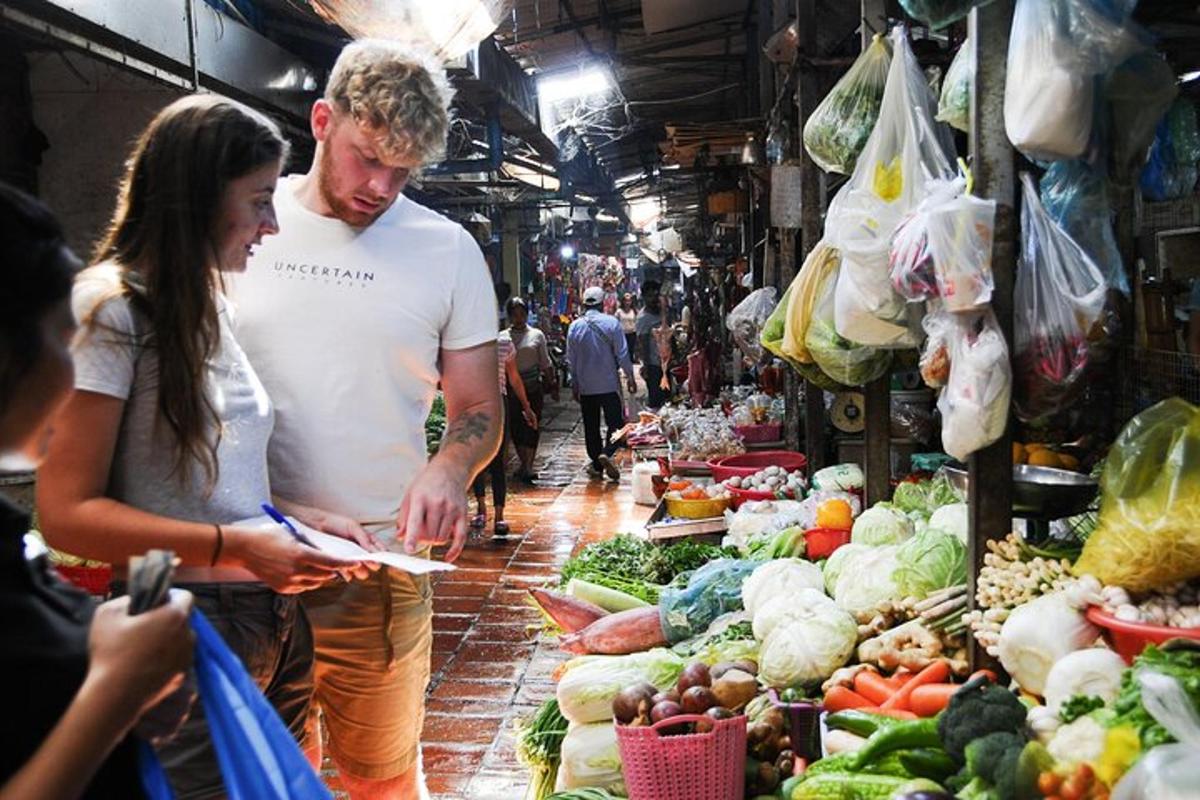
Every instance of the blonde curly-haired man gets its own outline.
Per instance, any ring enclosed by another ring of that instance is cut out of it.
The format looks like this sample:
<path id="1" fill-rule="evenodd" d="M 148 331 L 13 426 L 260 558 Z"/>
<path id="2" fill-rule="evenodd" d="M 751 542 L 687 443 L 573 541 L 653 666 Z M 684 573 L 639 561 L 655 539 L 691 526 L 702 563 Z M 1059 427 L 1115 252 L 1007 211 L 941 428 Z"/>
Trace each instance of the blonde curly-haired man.
<path id="1" fill-rule="evenodd" d="M 237 311 L 237 335 L 276 406 L 276 424 L 270 448 L 272 492 L 289 501 L 285 508 L 318 528 L 414 553 L 449 544 L 448 561 L 460 553 L 467 531 L 466 486 L 498 449 L 501 413 L 496 374 L 497 311 L 492 283 L 477 244 L 460 226 L 400 195 L 410 175 L 443 154 L 452 92 L 441 66 L 397 43 L 365 40 L 346 46 L 335 64 L 324 95 L 311 109 L 311 128 L 318 145 L 310 171 L 281 180 L 275 199 L 281 232 L 258 248 L 247 272 L 231 290 Z M 368 579 L 312 591 L 303 597 L 316 639 L 316 696 L 331 755 L 353 800 L 420 797 L 419 748 L 431 651 L 431 591 L 428 579 L 385 567 Z M 426 461 L 423 425 L 439 382 L 444 388 L 448 425 L 439 453 Z M 349 524 L 305 510 L 313 506 L 356 521 Z M 309 749 L 321 747 L 315 726 L 310 726 Z"/>

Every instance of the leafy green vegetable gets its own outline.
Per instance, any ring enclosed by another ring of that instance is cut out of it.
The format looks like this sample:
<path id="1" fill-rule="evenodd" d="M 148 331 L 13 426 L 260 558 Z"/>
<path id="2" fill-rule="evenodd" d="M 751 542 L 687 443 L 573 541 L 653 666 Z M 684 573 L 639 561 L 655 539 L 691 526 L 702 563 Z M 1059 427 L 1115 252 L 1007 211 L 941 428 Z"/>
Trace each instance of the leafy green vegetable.
<path id="1" fill-rule="evenodd" d="M 1061 704 L 1059 717 L 1063 724 L 1068 724 L 1096 709 L 1103 708 L 1104 700 L 1100 697 L 1084 695 L 1074 695 Z"/>
<path id="2" fill-rule="evenodd" d="M 966 583 L 966 547 L 956 535 L 929 528 L 899 545 L 896 555 L 897 566 L 893 574 L 893 580 L 903 596 L 921 599 L 938 590 Z"/>
<path id="3" fill-rule="evenodd" d="M 425 432 L 427 452 L 431 456 L 438 451 L 443 433 L 446 425 L 446 412 L 444 398 L 439 391 L 435 396 L 428 416 L 425 422 Z"/>
<path id="4" fill-rule="evenodd" d="M 607 540 L 589 545 L 565 563 L 561 571 L 561 586 L 575 577 L 632 594 L 650 602 L 656 602 L 660 588 L 682 574 L 696 569 L 708 562 L 736 552 L 731 549 L 686 540 L 662 547 L 628 534 L 620 534 Z"/>
<path id="5" fill-rule="evenodd" d="M 1144 667 L 1177 679 L 1197 710 L 1200 711 L 1200 650 L 1188 647 L 1169 650 L 1149 644 L 1139 657 L 1135 659 L 1133 666 L 1124 673 L 1119 694 L 1113 704 L 1115 716 L 1108 721 L 1108 728 L 1128 724 L 1138 731 L 1143 753 L 1159 745 L 1175 741 L 1173 736 L 1153 718 L 1142 704 L 1140 685 L 1136 678 L 1136 671 Z"/>
<path id="6" fill-rule="evenodd" d="M 531 781 L 525 800 L 543 800 L 552 794 L 561 757 L 561 746 L 568 729 L 568 722 L 561 713 L 557 700 L 552 698 L 543 703 L 536 714 L 526 722 L 518 724 L 516 753 L 520 762 L 529 767 L 531 772 Z"/>
<path id="7" fill-rule="evenodd" d="M 871 134 L 877 122 L 891 58 L 887 40 L 877 36 L 814 111 L 803 128 L 803 143 L 810 156 L 824 170 L 848 175 L 854 171 L 855 163 Z"/>
<path id="8" fill-rule="evenodd" d="M 656 605 L 663 587 L 637 579 L 626 578 L 610 573 L 588 569 L 574 571 L 570 578 L 564 577 L 561 586 L 565 588 L 571 579 L 576 579 L 597 585 L 633 596 L 651 605 Z"/>

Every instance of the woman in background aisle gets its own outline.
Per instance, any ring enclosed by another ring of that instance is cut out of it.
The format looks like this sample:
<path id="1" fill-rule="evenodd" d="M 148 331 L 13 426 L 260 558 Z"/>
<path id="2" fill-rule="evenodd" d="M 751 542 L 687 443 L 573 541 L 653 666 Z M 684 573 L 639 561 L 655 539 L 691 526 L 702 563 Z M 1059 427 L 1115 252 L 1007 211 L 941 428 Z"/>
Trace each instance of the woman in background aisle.
<path id="1" fill-rule="evenodd" d="M 528 309 L 522 298 L 511 298 L 505 306 L 510 327 L 500 334 L 500 342 L 509 341 L 515 349 L 516 366 L 537 425 L 530 425 L 525 419 L 519 399 L 511 392 L 506 399 L 510 434 L 520 462 L 520 466 L 515 478 L 530 483 L 536 476 L 533 467 L 540 439 L 539 427 L 546 393 L 557 399 L 557 382 L 543 331 L 528 325 Z"/>
<path id="2" fill-rule="evenodd" d="M 129 160 L 111 227 L 97 248 L 96 263 L 76 279 L 71 302 L 83 329 L 73 346 L 76 389 L 55 421 L 56 432 L 37 484 L 40 517 L 47 540 L 68 553 L 113 563 L 119 573 L 130 557 L 155 547 L 172 551 L 182 560 L 176 576 L 243 664 L 298 740 L 302 738 L 313 689 L 312 632 L 295 595 L 362 566 L 301 545 L 279 527 L 242 527 L 236 522 L 261 515 L 260 504 L 271 501 L 267 472 L 267 444 L 275 419 L 272 405 L 231 331 L 231 312 L 222 293 L 226 273 L 244 270 L 252 248 L 277 231 L 272 196 L 288 148 L 276 125 L 256 111 L 214 95 L 192 95 L 166 106 L 142 133 Z M 223 798 L 225 791 L 202 707 L 198 704 L 178 736 L 159 752 L 178 798 Z M 333 534 L 334 519 L 275 500 L 286 511 Z"/>
<path id="3" fill-rule="evenodd" d="M 621 325 L 622 331 L 626 339 L 628 349 L 634 364 L 638 363 L 637 350 L 637 326 L 638 312 L 634 305 L 634 294 L 626 292 L 622 297 L 620 306 L 616 311 L 615 315 Z"/>
<path id="4" fill-rule="evenodd" d="M 487 517 L 485 498 L 486 485 L 489 477 L 491 481 L 494 512 L 494 523 L 493 532 L 496 539 L 504 539 L 509 534 L 509 527 L 504 518 L 507 490 L 506 463 L 509 437 L 509 427 L 502 423 L 504 435 L 498 451 L 490 463 L 474 478 L 473 489 L 477 506 L 477 514 L 470 523 L 472 528 L 481 529 L 486 525 Z M 510 340 L 502 338 L 496 343 L 499 362 L 499 388 L 503 399 L 515 394 L 520 410 L 520 417 L 524 424 L 537 430 L 538 420 L 528 400 L 522 380 L 516 366 L 515 349 Z M 507 416 L 508 410 L 506 401 L 503 405 Z"/>

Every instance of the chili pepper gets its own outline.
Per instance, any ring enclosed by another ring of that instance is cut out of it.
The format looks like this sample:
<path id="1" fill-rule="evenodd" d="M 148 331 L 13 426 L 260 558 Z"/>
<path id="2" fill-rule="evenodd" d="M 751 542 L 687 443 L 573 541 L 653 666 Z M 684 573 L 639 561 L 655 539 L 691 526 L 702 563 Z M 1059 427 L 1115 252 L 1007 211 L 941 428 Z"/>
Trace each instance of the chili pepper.
<path id="1" fill-rule="evenodd" d="M 869 737 L 882 728 L 890 728 L 899 723 L 896 719 L 854 709 L 848 709 L 827 715 L 825 722 L 828 728 L 844 730 L 864 738 Z"/>
<path id="2" fill-rule="evenodd" d="M 931 747 L 935 748 L 941 745 L 936 718 L 899 722 L 890 727 L 880 729 L 871 735 L 862 749 L 858 751 L 852 770 L 860 770 L 868 763 L 886 754 L 896 750 Z"/>
<path id="3" fill-rule="evenodd" d="M 941 783 L 958 771 L 959 767 L 955 760 L 944 751 L 940 749 L 928 748 L 920 748 L 899 753 L 900 763 L 908 772 L 917 777 L 925 778 Z"/>

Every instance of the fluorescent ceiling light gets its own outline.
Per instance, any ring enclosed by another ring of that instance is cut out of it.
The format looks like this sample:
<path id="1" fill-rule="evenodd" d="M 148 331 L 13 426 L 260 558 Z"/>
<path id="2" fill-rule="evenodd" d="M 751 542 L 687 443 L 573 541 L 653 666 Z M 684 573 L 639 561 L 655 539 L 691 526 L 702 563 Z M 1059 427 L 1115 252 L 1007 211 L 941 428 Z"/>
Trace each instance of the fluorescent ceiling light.
<path id="1" fill-rule="evenodd" d="M 551 103 L 570 98 L 581 98 L 604 93 L 614 87 L 608 70 L 598 66 L 592 66 L 573 72 L 554 75 L 540 79 L 537 84 L 539 98 L 542 102 Z"/>
<path id="2" fill-rule="evenodd" d="M 598 222 L 617 222 L 619 221 L 617 217 L 611 214 L 605 213 L 598 213 L 595 218 Z"/>
<path id="3" fill-rule="evenodd" d="M 1200 78 L 1200 70 L 1192 71 L 1179 76 L 1179 83 L 1187 83 Z"/>

